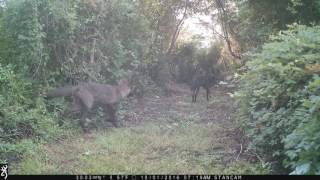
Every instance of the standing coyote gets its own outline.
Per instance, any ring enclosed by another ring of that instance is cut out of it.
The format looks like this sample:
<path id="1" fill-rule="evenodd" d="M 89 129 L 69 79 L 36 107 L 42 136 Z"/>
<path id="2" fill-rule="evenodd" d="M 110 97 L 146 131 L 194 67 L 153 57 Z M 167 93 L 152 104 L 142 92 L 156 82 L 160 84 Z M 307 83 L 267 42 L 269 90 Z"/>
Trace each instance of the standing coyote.
<path id="1" fill-rule="evenodd" d="M 200 87 L 204 87 L 202 88 L 206 89 L 207 101 L 209 101 L 210 89 L 215 83 L 216 81 L 214 77 L 215 76 L 200 75 L 199 76 L 195 76 L 195 78 L 193 78 L 191 85 L 192 98 L 192 102 L 196 102 L 197 95 L 200 89 Z"/>
<path id="2" fill-rule="evenodd" d="M 104 111 L 110 115 L 111 121 L 115 127 L 119 127 L 118 122 L 116 114 L 118 105 L 120 100 L 125 97 L 130 93 L 131 89 L 128 80 L 123 79 L 119 81 L 118 85 L 113 85 L 93 83 L 92 82 L 88 83 L 82 83 L 76 86 L 66 87 L 59 88 L 51 90 L 47 93 L 47 98 L 58 97 L 62 97 L 71 96 L 73 100 L 72 104 L 67 107 L 67 110 L 76 111 L 81 111 L 81 119 L 80 124 L 82 128 L 86 131 L 85 122 L 85 117 L 92 108 L 102 107 Z"/>

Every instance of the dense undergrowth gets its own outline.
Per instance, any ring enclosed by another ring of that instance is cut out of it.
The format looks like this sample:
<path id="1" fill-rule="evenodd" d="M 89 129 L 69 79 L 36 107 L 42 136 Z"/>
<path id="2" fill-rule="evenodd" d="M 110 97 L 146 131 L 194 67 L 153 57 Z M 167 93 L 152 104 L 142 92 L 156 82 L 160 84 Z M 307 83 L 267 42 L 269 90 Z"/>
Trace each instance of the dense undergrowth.
<path id="1" fill-rule="evenodd" d="M 320 29 L 319 25 L 320 5 L 319 0 L 271 0 L 267 1 L 241 0 L 236 2 L 215 0 L 195 1 L 176 0 L 172 1 L 144 0 L 139 1 L 117 0 L 104 1 L 100 0 L 85 1 L 81 0 L 60 1 L 40 0 L 0 0 L 0 162 L 14 163 L 20 160 L 26 154 L 34 154 L 36 149 L 47 143 L 82 132 L 77 122 L 66 120 L 63 126 L 58 126 L 64 106 L 63 100 L 48 100 L 44 98 L 48 89 L 59 86 L 72 85 L 85 81 L 91 81 L 103 83 L 114 83 L 122 77 L 131 76 L 134 94 L 141 97 L 149 82 L 161 88 L 166 88 L 174 82 L 191 83 L 195 73 L 213 74 L 217 75 L 223 70 L 231 71 L 246 63 L 248 70 L 242 77 L 239 88 L 236 94 L 241 113 L 237 121 L 251 141 L 248 148 L 272 164 L 276 173 L 307 174 L 320 174 Z M 223 27 L 224 34 L 219 36 L 221 41 L 215 39 L 210 48 L 199 48 L 199 41 L 209 37 L 186 37 L 191 42 L 175 43 L 181 29 L 180 14 L 186 9 L 190 16 L 197 12 L 207 13 L 207 7 L 212 7 L 211 12 L 219 12 L 211 17 Z M 98 128 L 101 114 L 97 113 L 93 123 Z M 277 34 L 269 39 L 270 34 Z"/>
<path id="2" fill-rule="evenodd" d="M 250 55 L 248 64 L 249 68 L 248 72 L 243 75 L 241 82 L 241 88 L 238 92 L 242 115 L 240 122 L 246 131 L 251 140 L 251 144 L 250 148 L 254 149 L 270 161 L 272 161 L 277 168 L 284 167 L 293 174 L 318 174 L 320 169 L 319 159 L 320 155 L 320 148 L 319 144 L 320 140 L 319 132 L 320 128 L 320 93 L 320 81 L 319 74 L 320 70 L 319 66 L 320 62 L 320 26 L 309 27 L 294 25 L 285 31 L 281 31 L 278 35 L 272 37 L 271 42 L 264 45 L 261 52 Z"/>
<path id="3" fill-rule="evenodd" d="M 56 139 L 79 130 L 78 124 L 67 122 L 62 127 L 58 125 L 65 104 L 60 100 L 50 101 L 44 98 L 48 89 L 66 84 L 73 85 L 81 81 L 95 81 L 113 83 L 127 73 L 138 74 L 136 71 L 142 61 L 149 41 L 142 40 L 149 37 L 151 31 L 148 28 L 148 22 L 138 10 L 137 3 L 131 3 L 127 1 L 109 1 L 105 3 L 100 2 L 92 3 L 85 1 L 49 1 L 25 0 L 21 1 L 9 0 L 0 2 L 0 128 L 0 161 L 11 163 L 18 160 L 23 153 L 32 149 L 32 143 L 44 142 Z"/>

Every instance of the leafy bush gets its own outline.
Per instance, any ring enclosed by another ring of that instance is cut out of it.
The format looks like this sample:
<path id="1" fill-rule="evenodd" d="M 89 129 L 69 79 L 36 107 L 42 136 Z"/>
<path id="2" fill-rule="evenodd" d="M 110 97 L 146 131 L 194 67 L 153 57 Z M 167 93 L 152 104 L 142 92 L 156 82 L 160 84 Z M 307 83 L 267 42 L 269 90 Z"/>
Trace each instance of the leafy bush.
<path id="1" fill-rule="evenodd" d="M 20 142 L 28 138 L 34 140 L 48 140 L 64 134 L 63 127 L 58 127 L 58 118 L 55 113 L 49 113 L 47 108 L 54 111 L 62 105 L 55 102 L 45 102 L 41 95 L 48 87 L 56 84 L 75 83 L 88 80 L 92 81 L 109 82 L 133 71 L 140 76 L 138 68 L 143 64 L 145 54 L 150 41 L 151 30 L 149 30 L 149 22 L 137 8 L 139 3 L 126 0 L 96 1 L 56 1 L 44 0 L 40 1 L 34 0 L 9 0 L 1 2 L 0 13 L 0 131 L 0 161 L 6 161 L 9 156 L 18 157 L 26 148 L 16 148 L 20 146 Z"/>
<path id="2" fill-rule="evenodd" d="M 39 12 L 38 6 L 40 6 L 40 1 L 32 0 L 28 0 L 16 1 L 10 0 L 6 2 L 6 7 L 3 14 L 4 32 L 4 39 L 9 47 L 2 49 L 0 56 L 4 57 L 2 60 L 3 63 L 8 64 L 10 63 L 15 65 L 15 71 L 23 73 L 28 76 L 31 76 L 35 79 L 39 79 L 43 80 L 43 78 L 46 72 L 44 68 L 47 61 L 47 55 L 46 50 L 43 43 L 43 39 L 46 35 L 43 30 L 43 26 L 39 20 L 40 13 Z"/>
<path id="3" fill-rule="evenodd" d="M 22 153 L 26 150 L 25 145 L 19 143 L 20 139 L 30 138 L 42 140 L 47 140 L 54 137 L 62 132 L 62 130 L 58 128 L 54 115 L 49 114 L 46 110 L 42 97 L 34 98 L 32 95 L 33 93 L 31 84 L 29 80 L 14 72 L 13 67 L 9 65 L 4 67 L 0 65 L 0 85 L 1 83 L 0 92 L 0 136 L 0 161 L 5 161 L 9 159 L 14 160 Z"/>
<path id="4" fill-rule="evenodd" d="M 50 53 L 50 62 L 62 76 L 53 76 L 58 80 L 70 78 L 77 81 L 87 80 L 105 82 L 116 80 L 131 71 L 137 71 L 139 66 L 143 63 L 143 58 L 147 50 L 150 43 L 150 33 L 148 21 L 137 9 L 137 2 L 133 2 L 125 0 L 113 0 L 109 1 L 76 1 L 73 3 L 52 3 L 48 1 L 47 5 L 52 13 L 51 19 L 52 23 L 45 23 L 46 19 L 42 19 L 46 29 L 51 29 L 50 36 L 46 36 L 46 41 L 50 42 L 48 46 Z M 61 13 L 59 9 L 60 6 L 67 6 L 66 10 L 68 14 Z M 48 14 L 45 10 L 43 13 Z M 63 19 L 62 23 L 60 19 Z"/>
<path id="5" fill-rule="evenodd" d="M 178 48 L 176 57 L 172 60 L 175 65 L 174 77 L 175 77 L 178 82 L 189 82 L 192 78 L 195 71 L 196 57 L 197 48 L 195 43 L 191 42 L 191 43 L 182 44 L 181 47 Z"/>
<path id="6" fill-rule="evenodd" d="M 240 119 L 240 123 L 245 129 L 247 134 L 251 139 L 251 148 L 262 154 L 267 158 L 276 162 L 275 166 L 280 167 L 285 167 L 280 163 L 286 158 L 285 165 L 292 170 L 308 162 L 311 167 L 305 171 L 298 171 L 305 173 L 312 173 L 319 172 L 320 168 L 319 163 L 319 150 L 319 145 L 315 142 L 311 143 L 311 138 L 319 141 L 319 133 L 315 130 L 319 124 L 319 115 L 317 111 L 319 104 L 319 95 L 316 95 L 314 88 L 305 88 L 305 86 L 315 86 L 318 78 L 314 74 L 319 74 L 320 54 L 320 26 L 308 27 L 300 25 L 289 26 L 289 30 L 280 32 L 277 36 L 271 37 L 272 42 L 264 44 L 262 52 L 250 55 L 248 64 L 249 70 L 242 78 L 241 88 L 237 93 L 242 115 Z M 315 158 L 310 161 L 310 156 Z M 310 142 L 307 146 L 306 142 Z"/>
<path id="7" fill-rule="evenodd" d="M 34 147 L 36 147 L 36 144 L 30 139 L 25 139 L 12 143 L 10 143 L 0 140 L 0 163 L 11 163 L 18 160 L 22 158 L 22 156 L 26 153 L 28 153 L 34 150 Z"/>
<path id="8" fill-rule="evenodd" d="M 285 153 L 288 157 L 285 164 L 295 170 L 290 174 L 319 174 L 320 172 L 320 113 L 320 77 L 316 74 L 313 79 L 305 89 L 305 96 L 302 102 L 304 102 L 298 108 L 303 110 L 302 116 L 298 126 L 293 132 L 284 139 L 285 147 L 286 152 Z"/>

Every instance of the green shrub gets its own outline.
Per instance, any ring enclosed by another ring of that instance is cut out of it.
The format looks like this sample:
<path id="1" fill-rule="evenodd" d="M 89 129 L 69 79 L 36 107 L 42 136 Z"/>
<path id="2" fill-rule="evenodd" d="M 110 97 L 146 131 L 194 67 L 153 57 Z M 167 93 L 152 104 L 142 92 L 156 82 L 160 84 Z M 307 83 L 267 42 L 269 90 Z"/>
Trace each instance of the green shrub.
<path id="1" fill-rule="evenodd" d="M 35 140 L 48 140 L 62 133 L 62 129 L 59 128 L 55 119 L 57 119 L 54 114 L 48 114 L 42 97 L 34 97 L 33 93 L 37 89 L 32 89 L 32 83 L 21 75 L 15 73 L 12 66 L 3 66 L 0 64 L 0 106 L 0 155 L 1 153 L 0 161 L 5 161 L 9 159 L 17 159 L 25 149 L 23 144 L 18 143 L 22 140 L 27 138 L 31 138 Z"/>
<path id="2" fill-rule="evenodd" d="M 23 156 L 24 153 L 29 152 L 32 150 L 33 150 L 34 144 L 31 139 L 26 139 L 13 143 L 3 142 L 5 141 L 0 140 L 0 163 L 11 163 L 20 159 L 22 155 Z"/>
<path id="3" fill-rule="evenodd" d="M 320 78 L 317 74 L 305 89 L 306 95 L 302 102 L 304 102 L 300 105 L 299 109 L 303 109 L 303 113 L 298 126 L 293 132 L 284 139 L 285 147 L 286 152 L 285 153 L 288 157 L 285 164 L 295 170 L 291 174 L 319 174 L 320 172 L 320 113 Z"/>
<path id="4" fill-rule="evenodd" d="M 242 78 L 241 88 L 237 93 L 242 115 L 240 119 L 240 123 L 245 129 L 247 134 L 251 139 L 251 143 L 250 147 L 262 154 L 269 160 L 274 161 L 278 168 L 284 167 L 282 163 L 285 158 L 285 166 L 292 170 L 301 165 L 304 165 L 303 161 L 308 161 L 309 154 L 318 159 L 312 165 L 319 164 L 319 154 L 313 150 L 320 149 L 318 145 L 311 143 L 308 148 L 301 146 L 301 143 L 310 142 L 308 135 L 316 139 L 320 136 L 317 132 L 307 128 L 312 124 L 312 128 L 316 128 L 320 122 L 315 120 L 320 117 L 315 111 L 319 105 L 318 96 L 313 95 L 312 90 L 304 87 L 317 79 L 313 76 L 320 72 L 319 66 L 320 62 L 320 26 L 309 27 L 298 25 L 289 26 L 289 30 L 280 32 L 278 35 L 271 38 L 272 42 L 264 44 L 262 52 L 250 55 L 248 64 L 249 70 Z M 306 173 L 315 173 L 315 170 L 310 168 Z M 319 172 L 320 166 L 317 165 L 317 172 Z M 294 149 L 295 153 L 290 150 Z M 300 136 L 300 138 L 293 137 Z"/>
<path id="5" fill-rule="evenodd" d="M 18 145 L 20 141 L 29 138 L 33 140 L 46 140 L 61 136 L 64 129 L 68 128 L 67 133 L 77 129 L 73 125 L 74 121 L 65 123 L 63 127 L 58 127 L 58 117 L 56 112 L 61 110 L 62 104 L 56 101 L 45 101 L 41 96 L 48 86 L 57 86 L 54 84 L 75 84 L 81 81 L 92 81 L 109 82 L 117 80 L 121 77 L 134 71 L 140 76 L 138 68 L 146 61 L 144 57 L 151 42 L 152 32 L 149 28 L 149 23 L 145 16 L 137 9 L 139 3 L 126 0 L 98 1 L 56 1 L 44 0 L 40 1 L 34 0 L 9 0 L 1 3 L 0 14 L 0 134 L 0 147 L 11 147 Z M 1 148 L 1 159 L 15 154 L 18 158 L 20 151 L 10 151 L 14 148 Z"/>

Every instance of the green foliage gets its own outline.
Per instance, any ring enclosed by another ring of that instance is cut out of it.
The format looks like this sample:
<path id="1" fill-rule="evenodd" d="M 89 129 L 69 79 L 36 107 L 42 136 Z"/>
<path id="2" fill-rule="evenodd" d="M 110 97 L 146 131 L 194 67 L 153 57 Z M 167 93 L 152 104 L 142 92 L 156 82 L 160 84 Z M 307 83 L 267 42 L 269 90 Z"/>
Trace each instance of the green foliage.
<path id="1" fill-rule="evenodd" d="M 29 139 L 22 140 L 15 143 L 10 143 L 6 142 L 1 139 L 0 140 L 0 163 L 10 163 L 22 158 L 22 155 L 27 152 L 32 151 L 34 147 L 34 143 Z"/>
<path id="2" fill-rule="evenodd" d="M 38 7 L 40 3 L 35 0 L 28 0 L 16 1 L 10 0 L 12 1 L 7 1 L 6 9 L 4 15 L 4 24 L 6 28 L 4 30 L 6 34 L 5 38 L 11 43 L 10 48 L 6 49 L 5 56 L 3 60 L 6 64 L 10 63 L 15 64 L 15 69 L 21 73 L 25 73 L 26 75 L 40 78 L 43 74 L 44 69 L 43 67 L 47 60 L 46 55 L 45 48 L 42 41 L 45 36 L 45 34 L 42 29 L 42 25 L 39 20 L 40 13 Z"/>
<path id="3" fill-rule="evenodd" d="M 144 57 L 149 46 L 151 32 L 148 21 L 143 14 L 139 12 L 137 7 L 139 3 L 126 0 L 96 1 L 85 1 L 73 0 L 67 1 L 59 0 L 55 1 L 47 0 L 8 0 L 1 1 L 0 12 L 0 105 L 1 162 L 10 156 L 15 160 L 24 152 L 25 148 L 18 148 L 14 151 L 15 147 L 20 147 L 20 141 L 29 138 L 36 140 L 48 140 L 63 134 L 63 127 L 57 127 L 59 117 L 54 113 L 61 110 L 61 103 L 51 102 L 46 102 L 42 97 L 48 87 L 64 83 L 74 84 L 80 81 L 93 81 L 108 82 L 116 80 L 132 71 L 140 78 L 139 68 L 145 61 Z M 47 108 L 53 111 L 48 113 Z"/>
<path id="4" fill-rule="evenodd" d="M 305 171 L 296 171 L 294 172 L 315 173 L 319 171 L 319 147 L 315 140 L 319 141 L 319 133 L 313 129 L 319 127 L 319 115 L 317 111 L 319 107 L 318 95 L 315 94 L 316 84 L 318 77 L 313 75 L 319 73 L 320 55 L 319 42 L 320 44 L 320 26 L 310 27 L 295 25 L 289 27 L 289 30 L 280 32 L 279 35 L 272 37 L 272 42 L 266 43 L 260 53 L 253 54 L 249 57 L 250 61 L 248 64 L 250 70 L 242 77 L 241 88 L 238 92 L 238 98 L 241 109 L 242 115 L 240 122 L 245 128 L 247 134 L 252 140 L 251 148 L 253 148 L 259 153 L 263 154 L 270 160 L 275 160 L 281 163 L 282 160 L 287 159 L 286 164 L 291 169 L 305 167 L 306 162 L 310 163 L 310 168 Z M 308 85 L 314 88 L 303 88 Z M 314 138 L 311 143 L 310 137 Z M 310 145 L 305 143 L 310 141 Z M 310 157 L 314 157 L 311 161 Z"/>
<path id="5" fill-rule="evenodd" d="M 176 58 L 173 59 L 176 68 L 175 71 L 177 81 L 184 82 L 189 82 L 193 75 L 195 71 L 195 68 L 197 63 L 196 54 L 198 50 L 196 47 L 196 44 L 192 43 L 187 43 L 178 48 L 178 52 Z"/>
<path id="6" fill-rule="evenodd" d="M 320 77 L 316 74 L 313 79 L 305 89 L 305 96 L 299 108 L 303 109 L 304 113 L 299 124 L 295 130 L 289 135 L 284 139 L 285 146 L 287 158 L 286 165 L 290 167 L 295 170 L 290 174 L 319 174 L 320 170 L 320 131 L 320 125 L 319 121 L 320 117 Z"/>
<path id="7" fill-rule="evenodd" d="M 23 76 L 14 72 L 14 69 L 12 65 L 2 66 L 2 64 L 0 64 L 0 83 L 2 84 L 0 93 L 1 92 L 0 96 L 2 101 L 1 100 L 1 105 L 13 105 L 23 103 L 29 104 L 30 103 L 31 103 L 29 99 L 29 101 L 24 97 L 29 96 L 30 96 L 31 84 L 29 80 L 23 78 Z"/>
<path id="8" fill-rule="evenodd" d="M 0 88 L 0 145 L 0 161 L 17 160 L 21 154 L 27 150 L 29 146 L 19 142 L 21 139 L 30 138 L 41 140 L 49 140 L 56 136 L 62 132 L 60 128 L 58 128 L 54 115 L 49 114 L 46 109 L 42 98 L 36 98 L 32 97 L 33 91 L 30 81 L 14 71 L 12 66 L 2 66 L 0 63 L 0 82 L 2 86 Z"/>
<path id="9" fill-rule="evenodd" d="M 198 53 L 198 60 L 200 68 L 208 74 L 213 74 L 218 75 L 219 73 L 219 69 L 218 60 L 220 59 L 221 53 L 222 45 L 220 42 L 216 42 L 216 43 L 212 45 L 208 48 L 206 49 L 202 49 L 202 53 L 200 50 Z"/>
<path id="10" fill-rule="evenodd" d="M 315 23 L 319 23 L 320 15 L 319 0 L 283 0 L 279 1 L 275 0 L 270 0 L 266 1 L 260 0 L 240 0 L 236 2 L 239 11 L 233 14 L 231 25 L 233 26 L 237 33 L 236 37 L 240 44 L 241 44 L 241 48 L 245 51 L 249 50 L 253 48 L 259 47 L 268 40 L 269 35 L 277 33 L 279 30 L 283 30 L 287 29 L 287 24 L 297 23 L 306 25 L 310 25 Z"/>
<path id="11" fill-rule="evenodd" d="M 37 1 L 35 0 L 27 1 L 8 0 L 5 6 L 3 16 L 0 20 L 4 22 L 0 26 L 1 39 L 6 43 L 0 43 L 0 56 L 5 64 L 11 63 L 15 63 L 15 69 L 32 77 L 37 82 L 44 82 L 50 79 L 50 83 L 71 81 L 73 84 L 84 80 L 101 81 L 108 81 L 117 79 L 131 71 L 136 71 L 144 59 L 145 54 L 150 41 L 148 41 L 150 34 L 149 23 L 145 17 L 137 9 L 138 2 L 133 3 L 126 0 L 116 1 L 51 1 L 47 0 Z"/>
<path id="12" fill-rule="evenodd" d="M 74 37 L 72 40 L 71 50 L 75 52 L 72 57 L 67 58 L 63 65 L 66 72 L 71 71 L 71 76 L 80 76 L 80 79 L 87 79 L 104 81 L 117 79 L 130 71 L 135 71 L 143 61 L 143 56 L 145 55 L 148 44 L 148 38 L 150 34 L 148 27 L 148 22 L 141 13 L 137 11 L 136 4 L 125 0 L 118 1 L 112 0 L 114 1 L 97 1 L 93 4 L 83 2 L 78 4 L 79 5 L 76 9 L 77 17 L 77 27 L 74 32 Z"/>

